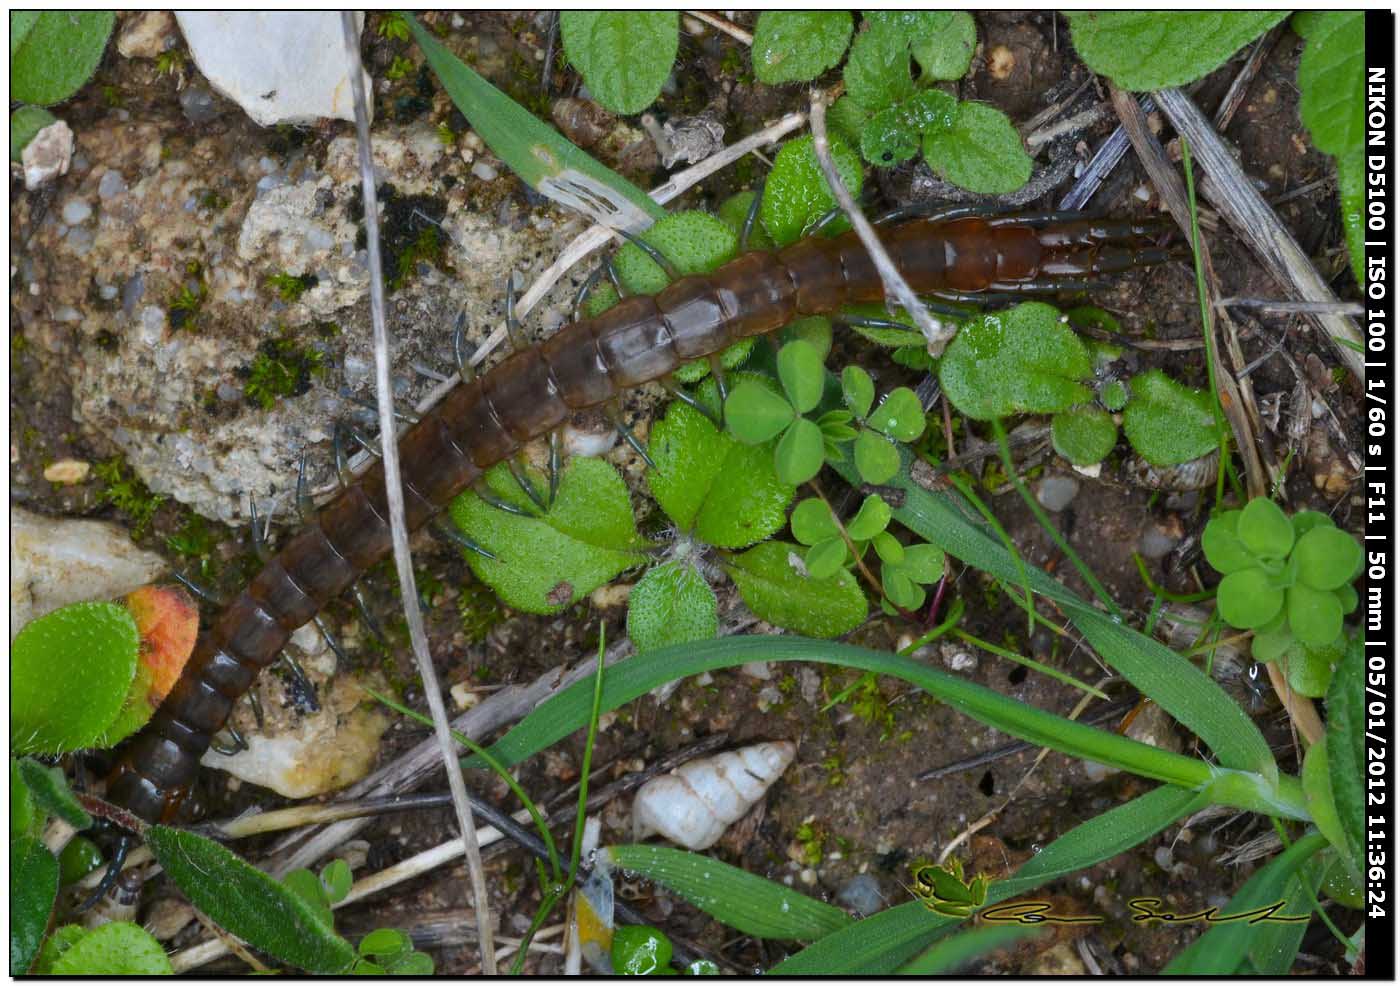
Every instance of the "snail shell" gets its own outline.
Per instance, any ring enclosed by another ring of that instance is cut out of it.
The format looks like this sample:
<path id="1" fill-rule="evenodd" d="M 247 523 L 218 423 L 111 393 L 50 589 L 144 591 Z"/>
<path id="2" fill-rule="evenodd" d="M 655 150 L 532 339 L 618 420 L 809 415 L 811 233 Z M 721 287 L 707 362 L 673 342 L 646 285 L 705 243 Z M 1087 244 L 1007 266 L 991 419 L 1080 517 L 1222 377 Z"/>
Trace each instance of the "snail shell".
<path id="1" fill-rule="evenodd" d="M 690 762 L 671 773 L 649 781 L 637 792 L 633 807 L 634 836 L 638 841 L 655 833 L 694 852 L 704 850 L 719 840 L 728 825 L 742 817 L 758 802 L 794 759 L 796 746 L 792 741 L 762 743 Z"/>
<path id="2" fill-rule="evenodd" d="M 1168 492 L 1187 492 L 1208 487 L 1214 484 L 1219 462 L 1219 449 L 1193 460 L 1170 467 L 1152 466 L 1140 457 L 1134 457 L 1124 465 L 1124 475 L 1127 482 L 1143 488 Z"/>

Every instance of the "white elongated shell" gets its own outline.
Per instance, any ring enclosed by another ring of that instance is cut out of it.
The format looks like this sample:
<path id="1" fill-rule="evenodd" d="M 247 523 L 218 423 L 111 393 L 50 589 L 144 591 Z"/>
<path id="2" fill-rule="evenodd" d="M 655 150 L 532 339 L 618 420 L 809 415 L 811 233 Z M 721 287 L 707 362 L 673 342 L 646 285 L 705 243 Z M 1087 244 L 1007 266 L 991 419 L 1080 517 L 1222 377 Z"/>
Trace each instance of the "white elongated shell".
<path id="1" fill-rule="evenodd" d="M 633 837 L 639 840 L 655 834 L 693 851 L 705 850 L 719 840 L 727 826 L 741 818 L 758 802 L 794 759 L 796 747 L 791 741 L 762 743 L 690 762 L 671 773 L 649 781 L 637 792 L 633 807 Z"/>

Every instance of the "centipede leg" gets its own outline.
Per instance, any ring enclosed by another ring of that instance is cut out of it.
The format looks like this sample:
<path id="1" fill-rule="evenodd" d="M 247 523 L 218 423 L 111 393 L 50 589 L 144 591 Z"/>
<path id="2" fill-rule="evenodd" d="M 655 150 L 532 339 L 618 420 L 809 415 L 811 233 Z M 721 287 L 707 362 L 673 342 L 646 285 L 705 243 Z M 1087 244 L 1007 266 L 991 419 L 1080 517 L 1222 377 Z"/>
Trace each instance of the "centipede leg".
<path id="1" fill-rule="evenodd" d="M 349 459 L 344 446 L 345 430 L 343 422 L 336 422 L 333 428 L 333 455 L 339 483 L 341 487 L 347 487 L 354 482 L 354 477 L 349 468 Z"/>
<path id="2" fill-rule="evenodd" d="M 308 712 L 315 712 L 320 710 L 319 700 L 314 686 L 307 676 L 299 662 L 284 650 L 280 655 L 280 661 L 287 670 L 292 680 L 294 702 Z"/>
<path id="3" fill-rule="evenodd" d="M 179 570 L 171 570 L 171 576 L 192 592 L 197 597 L 215 606 L 222 607 L 228 603 L 228 599 L 212 588 L 201 583 Z"/>
<path id="4" fill-rule="evenodd" d="M 130 835 L 122 834 L 113 849 L 113 855 L 101 880 L 88 897 L 73 912 L 78 915 L 85 912 L 101 901 L 115 885 L 120 875 L 133 841 Z"/>
<path id="5" fill-rule="evenodd" d="M 562 470 L 561 464 L 562 460 L 560 430 L 556 428 L 550 432 L 548 443 L 548 499 L 551 506 L 554 502 L 558 492 Z"/>
<path id="6" fill-rule="evenodd" d="M 639 249 L 661 268 L 669 281 L 679 280 L 682 275 L 672 262 L 654 246 L 635 234 L 625 230 L 619 229 L 615 230 L 631 244 Z"/>
<path id="7" fill-rule="evenodd" d="M 603 267 L 619 298 L 624 298 L 628 296 L 628 292 L 621 280 L 618 274 L 614 263 L 612 257 L 606 257 L 603 261 Z"/>
<path id="8" fill-rule="evenodd" d="M 465 310 L 458 312 L 455 322 L 452 341 L 454 358 L 460 378 L 464 383 L 468 383 L 475 379 L 476 375 L 475 369 L 471 365 L 469 355 L 466 350 L 465 326 L 466 322 Z"/>
<path id="9" fill-rule="evenodd" d="M 990 291 L 1009 294 L 1052 293 L 1075 293 L 1106 290 L 1112 286 L 1106 283 L 1098 283 L 1077 279 L 1056 279 L 1048 278 L 1019 282 L 996 282 L 990 285 Z"/>
<path id="10" fill-rule="evenodd" d="M 357 396 L 347 390 L 341 390 L 341 396 L 358 405 L 373 411 L 377 411 L 377 403 Z M 410 424 L 415 424 L 421 419 L 415 414 L 395 408 L 393 412 L 395 418 Z"/>
<path id="11" fill-rule="evenodd" d="M 623 419 L 620 409 L 615 401 L 610 401 L 605 406 L 605 412 L 619 435 L 643 460 L 649 468 L 653 469 L 657 468 L 646 449 L 627 425 Z"/>
<path id="12" fill-rule="evenodd" d="M 662 378 L 659 382 L 669 395 L 702 414 L 718 427 L 722 428 L 722 419 L 714 410 L 683 389 L 673 376 L 668 375 Z"/>
<path id="13" fill-rule="evenodd" d="M 324 639 L 339 661 L 343 663 L 347 658 L 345 652 L 337 639 L 326 624 L 322 615 L 318 614 L 313 618 L 313 622 L 321 633 Z"/>
<path id="14" fill-rule="evenodd" d="M 524 469 L 516 459 L 512 457 L 505 460 L 508 469 L 519 487 L 541 512 L 548 511 L 548 504 L 538 491 Z"/>
<path id="15" fill-rule="evenodd" d="M 251 689 L 245 693 L 245 698 L 254 716 L 254 719 L 259 729 L 264 728 L 264 714 L 261 702 L 256 689 Z"/>
<path id="16" fill-rule="evenodd" d="M 250 526 L 252 546 L 259 561 L 265 565 L 272 559 L 272 553 L 266 541 L 267 528 L 259 529 L 259 518 L 256 505 L 256 497 L 250 496 L 249 504 L 250 508 Z M 268 521 L 269 525 L 271 518 L 269 515 Z"/>
<path id="17" fill-rule="evenodd" d="M 439 521 L 434 526 L 437 531 L 455 544 L 488 560 L 497 560 L 497 556 L 465 535 L 451 523 L 444 521 Z"/>
<path id="18" fill-rule="evenodd" d="M 583 320 L 583 307 L 588 298 L 606 271 L 605 264 L 599 263 L 579 287 L 576 293 L 571 312 L 571 321 L 576 322 Z"/>
<path id="19" fill-rule="evenodd" d="M 740 231 L 739 242 L 739 250 L 741 254 L 747 252 L 754 227 L 759 214 L 767 182 L 759 181 L 754 190 L 754 197 L 748 209 Z"/>
<path id="20" fill-rule="evenodd" d="M 382 643 L 387 643 L 386 637 L 379 623 L 373 616 L 366 596 L 363 587 L 359 582 L 351 587 L 351 593 L 355 602 L 361 620 L 374 637 Z"/>
<path id="21" fill-rule="evenodd" d="M 728 396 L 728 389 L 725 369 L 720 354 L 716 353 L 710 355 L 707 359 L 718 390 L 721 406 L 721 419 L 723 416 L 723 406 Z"/>
<path id="22" fill-rule="evenodd" d="M 230 737 L 228 742 L 221 739 L 219 734 L 215 734 L 210 740 L 209 749 L 220 755 L 230 757 L 249 749 L 249 745 L 240 731 L 230 724 L 226 724 L 223 731 Z"/>
<path id="23" fill-rule="evenodd" d="M 366 451 L 375 458 L 382 458 L 382 452 L 378 442 L 368 436 L 353 425 L 346 423 L 344 427 L 348 434 Z"/>
<path id="24" fill-rule="evenodd" d="M 989 207 L 969 206 L 945 207 L 940 203 L 922 202 L 893 209 L 879 215 L 872 221 L 873 225 L 884 225 L 914 218 L 925 218 L 931 221 L 944 221 L 973 216 L 993 216 L 1002 214 L 1004 210 Z"/>
<path id="25" fill-rule="evenodd" d="M 304 524 L 309 523 L 315 518 L 316 514 L 314 502 L 309 492 L 306 477 L 307 454 L 304 450 L 299 462 L 297 479 L 294 497 L 298 516 Z"/>
<path id="26" fill-rule="evenodd" d="M 533 516 L 530 512 L 497 496 L 490 488 L 484 479 L 479 479 L 473 485 L 472 489 L 480 499 L 488 505 L 508 513 L 524 517 L 529 517 Z"/>
<path id="27" fill-rule="evenodd" d="M 516 304 L 514 272 L 507 276 L 505 289 L 506 293 L 506 303 L 505 324 L 507 335 L 514 350 L 518 352 L 528 348 L 528 343 L 524 336 L 521 323 L 515 312 Z"/>

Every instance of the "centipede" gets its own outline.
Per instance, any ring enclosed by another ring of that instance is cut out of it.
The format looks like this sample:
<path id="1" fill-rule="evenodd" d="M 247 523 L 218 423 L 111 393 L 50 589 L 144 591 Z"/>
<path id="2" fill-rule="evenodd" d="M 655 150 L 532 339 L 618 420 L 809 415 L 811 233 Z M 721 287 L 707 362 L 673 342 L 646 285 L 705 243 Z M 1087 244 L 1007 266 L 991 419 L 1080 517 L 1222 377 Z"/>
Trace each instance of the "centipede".
<path id="1" fill-rule="evenodd" d="M 556 433 L 575 412 L 615 406 L 621 392 L 654 381 L 667 382 L 681 365 L 697 359 L 711 359 L 739 341 L 775 332 L 797 317 L 837 313 L 844 305 L 884 301 L 885 289 L 870 255 L 852 231 L 834 235 L 810 235 L 778 251 L 748 250 L 709 274 L 680 277 L 655 295 L 630 295 L 596 317 L 575 318 L 539 345 L 520 348 L 479 376 L 459 357 L 459 380 L 440 402 L 398 437 L 407 527 L 420 529 L 496 464 L 511 463 L 527 444 Z M 106 783 L 106 800 L 148 823 L 178 823 L 203 755 L 259 672 L 278 658 L 291 636 L 392 551 L 383 466 L 377 462 L 318 511 L 309 510 L 302 526 L 202 631 L 178 680 L 146 726 L 121 748 Z M 1091 279 L 1162 262 L 1171 254 L 1154 239 L 1164 230 L 1160 224 L 1096 219 L 1076 213 L 989 213 L 966 207 L 943 211 L 897 210 L 876 225 L 882 244 L 915 293 L 951 302 L 987 302 L 1085 288 Z"/>

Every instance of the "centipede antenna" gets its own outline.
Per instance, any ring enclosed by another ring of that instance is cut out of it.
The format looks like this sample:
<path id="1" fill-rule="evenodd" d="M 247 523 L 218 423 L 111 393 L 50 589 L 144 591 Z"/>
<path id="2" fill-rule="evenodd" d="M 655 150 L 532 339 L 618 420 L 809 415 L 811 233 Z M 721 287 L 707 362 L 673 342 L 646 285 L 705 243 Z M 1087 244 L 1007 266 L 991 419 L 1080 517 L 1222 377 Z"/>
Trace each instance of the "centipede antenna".
<path id="1" fill-rule="evenodd" d="M 295 501 L 298 514 L 303 523 L 310 523 L 316 514 L 314 502 L 308 491 L 306 476 L 306 470 L 308 458 L 308 453 L 304 449 L 299 462 L 295 493 Z"/>
<path id="2" fill-rule="evenodd" d="M 434 526 L 439 533 L 455 544 L 488 560 L 497 560 L 497 556 L 465 535 L 451 523 L 439 520 Z"/>
<path id="3" fill-rule="evenodd" d="M 659 382 L 669 395 L 696 411 L 702 414 L 718 427 L 722 429 L 722 419 L 711 408 L 683 389 L 673 376 L 662 377 Z"/>
<path id="4" fill-rule="evenodd" d="M 480 499 L 488 505 L 505 512 L 524 517 L 533 517 L 530 512 L 498 497 L 483 480 L 478 480 L 473 486 L 473 490 Z"/>
<path id="5" fill-rule="evenodd" d="M 255 721 L 259 729 L 264 728 L 264 714 L 261 702 L 256 689 L 251 689 L 243 694 L 254 716 Z"/>
<path id="6" fill-rule="evenodd" d="M 506 458 L 506 465 L 517 484 L 526 495 L 542 512 L 548 510 L 548 506 L 520 464 L 513 458 Z"/>
<path id="7" fill-rule="evenodd" d="M 352 424 L 347 424 L 345 427 L 349 435 L 366 451 L 375 458 L 382 458 L 382 451 L 377 441 L 371 438 Z"/>
<path id="8" fill-rule="evenodd" d="M 654 246 L 632 232 L 622 229 L 617 229 L 616 232 L 622 236 L 631 244 L 637 247 L 662 269 L 669 281 L 675 281 L 680 279 L 682 275 L 672 262 Z"/>
<path id="9" fill-rule="evenodd" d="M 548 494 L 549 504 L 552 505 L 557 495 L 561 474 L 561 444 L 559 428 L 550 432 L 548 443 Z"/>
<path id="10" fill-rule="evenodd" d="M 377 620 L 372 614 L 367 597 L 361 584 L 357 582 L 352 587 L 351 592 L 359 614 L 362 621 L 376 639 L 383 643 L 387 643 L 387 638 L 382 628 Z"/>
<path id="11" fill-rule="evenodd" d="M 760 211 L 761 204 L 766 187 L 766 181 L 761 180 L 755 188 L 754 198 L 747 212 L 740 232 L 739 243 L 739 252 L 742 253 L 747 251 L 754 226 Z"/>
<path id="12" fill-rule="evenodd" d="M 454 358 L 460 378 L 464 383 L 468 383 L 475 379 L 476 371 L 471 365 L 469 356 L 466 350 L 466 340 L 465 331 L 466 321 L 465 308 L 457 314 L 455 321 L 452 341 Z"/>
<path id="13" fill-rule="evenodd" d="M 655 470 L 657 467 L 645 448 L 626 424 L 615 402 L 609 402 L 605 407 L 606 414 L 619 435 L 643 460 L 649 468 Z"/>
<path id="14" fill-rule="evenodd" d="M 292 680 L 294 699 L 298 705 L 303 706 L 307 712 L 315 712 L 320 710 L 320 703 L 314 686 L 310 681 L 300 663 L 284 650 L 280 654 L 280 662 L 285 666 Z"/>
<path id="15" fill-rule="evenodd" d="M 112 858 L 101 880 L 87 898 L 74 910 L 74 914 L 81 914 L 90 909 L 106 896 L 116 883 L 121 874 L 122 868 L 132 844 L 132 837 L 124 833 L 119 838 L 114 848 Z"/>
<path id="16" fill-rule="evenodd" d="M 624 298 L 628 296 L 628 292 L 621 281 L 616 269 L 613 259 L 610 255 L 609 257 L 604 258 L 603 263 L 604 268 L 619 298 Z"/>
<path id="17" fill-rule="evenodd" d="M 506 278 L 506 300 L 505 325 L 508 337 L 514 350 L 518 352 L 528 348 L 528 344 L 524 337 L 521 324 L 515 313 L 516 305 L 514 271 Z"/>
<path id="18" fill-rule="evenodd" d="M 920 202 L 890 210 L 878 216 L 872 221 L 872 225 L 882 225 L 918 217 L 926 218 L 932 221 L 945 221 L 958 218 L 977 216 L 999 215 L 1003 210 L 974 206 L 961 206 L 949 208 L 940 203 L 930 202 Z"/>
<path id="19" fill-rule="evenodd" d="M 188 589 L 199 598 L 212 605 L 222 607 L 229 601 L 214 589 L 201 583 L 179 570 L 172 569 L 171 576 Z"/>
<path id="20" fill-rule="evenodd" d="M 252 545 L 255 553 L 259 561 L 265 564 L 271 559 L 271 552 L 267 545 L 265 529 L 260 531 L 258 522 L 259 518 L 254 495 L 250 497 L 249 501 L 250 509 L 250 525 Z"/>
<path id="21" fill-rule="evenodd" d="M 583 305 L 605 272 L 605 266 L 600 263 L 588 276 L 577 290 L 571 312 L 571 321 L 577 322 L 582 320 Z"/>
<path id="22" fill-rule="evenodd" d="M 357 405 L 373 410 L 377 410 L 377 403 L 355 395 L 344 388 L 340 395 Z M 421 419 L 416 415 L 396 408 L 393 413 L 396 418 L 411 424 L 416 424 Z"/>
<path id="23" fill-rule="evenodd" d="M 318 614 L 312 619 L 314 623 L 326 642 L 341 663 L 347 661 L 347 656 L 340 643 L 327 625 L 322 615 Z"/>

